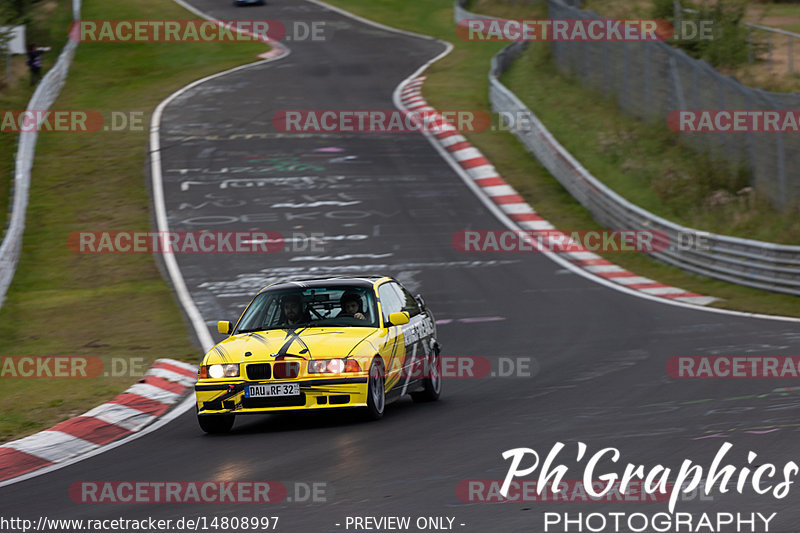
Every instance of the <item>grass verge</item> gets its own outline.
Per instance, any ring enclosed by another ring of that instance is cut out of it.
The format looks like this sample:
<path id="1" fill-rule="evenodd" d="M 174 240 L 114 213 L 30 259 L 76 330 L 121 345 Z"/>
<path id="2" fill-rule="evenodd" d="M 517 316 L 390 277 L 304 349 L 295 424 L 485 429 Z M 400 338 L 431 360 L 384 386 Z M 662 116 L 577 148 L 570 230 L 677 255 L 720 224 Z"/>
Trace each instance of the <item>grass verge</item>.
<path id="1" fill-rule="evenodd" d="M 151 230 L 146 173 L 149 116 L 159 102 L 180 87 L 204 76 L 253 61 L 268 48 L 263 43 L 97 43 L 80 43 L 67 83 L 52 109 L 97 110 L 108 120 L 112 111 L 144 113 L 143 127 L 135 131 L 83 133 L 41 132 L 36 151 L 23 251 L 13 284 L 0 313 L 0 356 L 98 356 L 110 372 L 114 361 L 146 367 L 156 358 L 169 357 L 197 363 L 200 351 L 190 342 L 175 298 L 159 272 L 152 256 L 135 254 L 77 255 L 67 248 L 67 236 L 75 230 Z M 0 394 L 9 408 L 0 413 L 0 441 L 7 441 L 45 428 L 106 401 L 137 380 L 129 374 L 91 379 L 15 379 L 5 372 L 0 380 Z M 83 20 L 115 20 L 132 19 L 169 20 L 197 18 L 176 4 L 159 0 L 138 0 L 134 2 L 84 1 Z"/>
<path id="2" fill-rule="evenodd" d="M 800 92 L 800 76 L 797 72 L 800 67 L 786 37 L 775 33 L 754 29 L 750 35 L 755 46 L 757 58 L 751 63 L 747 62 L 734 67 L 720 68 L 721 73 L 732 76 L 745 85 L 775 92 Z M 770 27 L 796 33 L 800 33 L 800 6 L 793 2 L 785 2 L 754 1 L 746 3 L 742 22 Z M 583 5 L 584 9 L 591 10 L 603 16 L 611 18 L 648 18 L 653 16 L 655 2 L 651 0 L 586 0 Z M 796 38 L 790 40 L 795 50 L 800 43 Z M 771 53 L 766 53 L 767 48 L 771 49 Z M 491 2 L 495 0 L 475 0 Z M 702 3 L 694 2 L 695 6 Z"/>
<path id="3" fill-rule="evenodd" d="M 55 62 L 67 37 L 67 30 L 71 15 L 71 7 L 69 2 L 63 0 L 59 1 L 42 2 L 32 15 L 30 23 L 26 25 L 26 35 L 29 42 L 42 46 L 49 46 L 53 49 L 42 56 L 43 66 L 43 74 L 47 72 Z M 0 81 L 0 110 L 25 110 L 36 86 L 30 86 L 30 76 L 26 61 L 27 55 L 18 55 L 10 57 L 10 64 L 2 66 L 2 81 Z M 0 132 L 0 213 L 10 213 L 11 190 L 18 137 L 17 132 Z M 0 240 L 5 231 L 5 221 L 0 228 Z"/>
<path id="4" fill-rule="evenodd" d="M 503 43 L 463 41 L 456 35 L 452 12 L 452 2 L 448 0 L 430 0 L 424 3 L 411 3 L 400 0 L 327 0 L 333 4 L 364 17 L 395 27 L 434 36 L 451 42 L 455 47 L 452 53 L 427 69 L 428 78 L 423 88 L 424 95 L 432 106 L 441 109 L 489 109 L 487 74 L 491 57 L 503 47 Z M 595 229 L 600 227 L 590 216 L 510 133 L 495 131 L 466 133 L 470 141 L 490 159 L 502 175 L 539 213 L 561 229 Z M 800 308 L 796 297 L 761 291 L 688 274 L 676 268 L 659 263 L 642 254 L 612 253 L 604 257 L 640 275 L 702 294 L 722 298 L 715 306 L 758 313 L 800 316 Z M 519 12 L 520 6 L 511 1 L 479 0 L 482 14 L 511 17 L 538 16 L 528 8 L 525 13 Z M 565 78 L 559 86 L 551 85 L 548 89 L 557 100 L 565 90 L 575 94 L 581 88 Z M 544 120 L 549 129 L 568 121 L 565 106 L 551 101 L 552 113 L 556 115 L 556 124 Z M 521 82 L 530 86 L 541 82 L 541 72 L 525 73 L 523 68 L 511 76 L 528 76 Z M 595 126 L 595 130 L 606 130 L 608 125 Z M 514 86 L 521 80 L 512 78 Z"/>
<path id="5" fill-rule="evenodd" d="M 615 191 L 642 208 L 682 225 L 718 233 L 753 239 L 794 244 L 800 243 L 800 219 L 797 212 L 779 212 L 766 200 L 751 193 L 745 173 L 737 174 L 726 164 L 716 161 L 685 146 L 663 124 L 651 125 L 625 115 L 614 102 L 561 73 L 551 59 L 548 43 L 531 43 L 528 49 L 515 63 L 503 80 L 547 126 L 553 135 L 595 176 Z"/>

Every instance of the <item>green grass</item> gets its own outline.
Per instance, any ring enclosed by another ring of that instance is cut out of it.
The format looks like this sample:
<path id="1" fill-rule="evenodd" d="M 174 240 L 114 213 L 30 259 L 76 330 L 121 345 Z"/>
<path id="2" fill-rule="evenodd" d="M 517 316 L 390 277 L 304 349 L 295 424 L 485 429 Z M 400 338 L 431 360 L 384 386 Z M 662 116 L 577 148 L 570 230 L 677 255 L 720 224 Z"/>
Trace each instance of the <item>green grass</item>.
<path id="1" fill-rule="evenodd" d="M 428 77 L 422 92 L 431 105 L 440 109 L 489 109 L 487 74 L 491 57 L 502 48 L 503 43 L 463 41 L 456 36 L 452 15 L 452 3 L 448 0 L 430 0 L 424 3 L 411 3 L 400 0 L 327 0 L 331 3 L 360 15 L 391 26 L 434 36 L 451 42 L 455 48 L 451 54 L 433 65 L 427 72 Z M 600 227 L 591 217 L 512 135 L 506 132 L 486 131 L 465 134 L 471 142 L 489 158 L 508 182 L 541 214 L 559 228 L 587 230 Z M 800 316 L 800 306 L 796 297 L 766 292 L 695 276 L 657 262 L 642 254 L 602 254 L 608 259 L 638 274 L 691 291 L 724 299 L 714 305 L 725 308 L 769 314 Z M 547 85 L 551 98 L 551 112 L 557 117 L 544 123 L 550 128 L 563 127 L 568 120 L 566 107 L 552 100 L 573 94 L 580 87 L 564 79 L 561 85 Z M 526 17 L 544 16 L 535 8 L 522 12 L 510 1 L 495 1 L 505 12 L 503 16 Z M 519 68 L 513 75 L 526 75 L 523 85 L 532 86 L 543 83 L 540 71 L 524 73 Z M 607 130 L 607 122 L 602 127 L 588 126 L 596 130 Z M 484 9 L 482 13 L 493 15 L 501 13 Z M 481 0 L 486 7 L 493 0 Z"/>
<path id="2" fill-rule="evenodd" d="M 773 18 L 778 17 L 786 18 L 786 21 L 769 20 L 769 26 L 800 34 L 800 24 L 796 20 L 800 15 L 800 6 L 796 3 L 767 3 L 763 5 L 763 11 L 758 17 L 747 21 L 758 24 L 763 24 L 763 19 L 767 17 Z"/>
<path id="3" fill-rule="evenodd" d="M 543 14 L 544 12 L 541 8 L 513 0 L 473 0 L 468 6 L 469 10 L 475 13 L 486 13 L 490 12 L 493 16 L 502 18 L 513 19 L 520 19 L 531 18 L 535 14 Z"/>
<path id="4" fill-rule="evenodd" d="M 107 118 L 111 111 L 141 111 L 146 117 L 141 131 L 81 133 L 41 133 L 37 146 L 23 251 L 14 281 L 0 313 L 0 356 L 61 355 L 98 356 L 108 364 L 114 358 L 143 360 L 146 368 L 155 358 L 166 357 L 197 362 L 202 354 L 189 340 L 188 329 L 174 297 L 149 254 L 78 255 L 67 249 L 67 237 L 71 232 L 85 230 L 149 230 L 151 226 L 146 176 L 149 117 L 157 104 L 175 90 L 196 79 L 251 61 L 268 49 L 260 43 L 80 43 L 65 86 L 53 109 L 87 109 L 100 111 Z M 0 393 L 9 407 L 0 416 L 0 440 L 5 441 L 37 431 L 103 403 L 135 382 L 135 376 L 82 379 L 0 379 Z M 165 20 L 197 18 L 170 1 L 140 0 L 133 2 L 108 2 L 87 0 L 82 17 L 86 20 L 144 19 Z"/>
<path id="5" fill-rule="evenodd" d="M 767 3 L 763 6 L 764 8 L 763 15 L 773 17 L 795 17 L 800 16 L 800 7 L 795 3 Z"/>
<path id="6" fill-rule="evenodd" d="M 71 16 L 71 9 L 68 2 L 53 2 L 35 13 L 26 27 L 26 35 L 28 42 L 35 43 L 41 46 L 49 46 L 53 49 L 42 56 L 43 64 L 43 75 L 52 67 L 67 37 L 67 30 Z M 30 76 L 25 55 L 18 55 L 11 58 L 11 80 L 7 79 L 5 59 L 2 66 L 2 81 L 0 85 L 0 110 L 25 110 L 35 88 L 30 86 Z M 18 134 L 11 132 L 0 132 L 0 213 L 8 214 Z M 0 226 L 0 240 L 4 234 L 6 221 L 4 216 Z"/>
<path id="7" fill-rule="evenodd" d="M 737 191 L 747 186 L 747 175 L 736 175 L 723 163 L 716 162 L 686 147 L 663 125 L 649 125 L 623 114 L 616 105 L 601 94 L 586 88 L 577 81 L 561 74 L 554 66 L 546 43 L 533 43 L 504 77 L 505 82 L 548 127 L 555 137 L 597 178 L 630 201 L 658 215 L 683 225 L 708 231 L 753 239 L 794 244 L 800 243 L 800 219 L 795 212 L 778 212 L 765 200 L 753 195 L 737 195 Z"/>
<path id="8" fill-rule="evenodd" d="M 645 18 L 649 17 L 653 8 L 653 3 L 649 0 L 586 0 L 582 7 L 585 9 L 593 11 L 603 16 L 611 18 L 634 18 L 638 17 Z"/>
<path id="9" fill-rule="evenodd" d="M 0 136 L 0 213 L 10 216 L 10 203 L 11 185 L 13 177 L 14 167 L 14 158 L 16 151 L 17 135 L 10 133 L 2 133 Z M 2 109 L 20 109 L 19 104 L 23 103 L 27 100 L 22 97 L 2 96 L 0 99 L 0 105 Z M 3 216 L 0 225 L 0 241 L 5 233 L 6 225 L 8 223 L 7 216 Z"/>

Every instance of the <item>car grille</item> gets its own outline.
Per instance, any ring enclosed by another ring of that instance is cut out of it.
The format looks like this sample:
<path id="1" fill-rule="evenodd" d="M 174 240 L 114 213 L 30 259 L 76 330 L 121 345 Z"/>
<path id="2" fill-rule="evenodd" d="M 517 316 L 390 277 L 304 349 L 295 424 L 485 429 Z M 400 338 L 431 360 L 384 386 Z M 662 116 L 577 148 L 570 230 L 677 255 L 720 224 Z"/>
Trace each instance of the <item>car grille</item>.
<path id="1" fill-rule="evenodd" d="M 302 393 L 298 396 L 277 397 L 271 398 L 242 398 L 242 404 L 243 408 L 264 408 L 279 407 L 300 406 L 304 406 L 306 402 L 306 398 L 304 393 Z"/>
<path id="2" fill-rule="evenodd" d="M 255 380 L 271 379 L 271 369 L 269 363 L 259 363 L 257 364 L 250 364 L 246 365 L 246 370 L 248 379 Z"/>

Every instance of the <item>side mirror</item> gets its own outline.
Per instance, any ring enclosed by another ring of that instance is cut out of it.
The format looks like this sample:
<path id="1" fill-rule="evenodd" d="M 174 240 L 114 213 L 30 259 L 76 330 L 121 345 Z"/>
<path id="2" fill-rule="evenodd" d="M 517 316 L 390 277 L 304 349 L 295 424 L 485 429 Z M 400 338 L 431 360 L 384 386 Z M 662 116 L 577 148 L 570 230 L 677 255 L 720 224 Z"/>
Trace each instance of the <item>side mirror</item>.
<path id="1" fill-rule="evenodd" d="M 425 309 L 426 307 L 425 301 L 424 300 L 421 294 L 417 294 L 415 297 L 415 299 L 422 309 Z"/>
<path id="2" fill-rule="evenodd" d="M 407 312 L 396 312 L 389 315 L 389 325 L 396 326 L 403 325 L 409 323 L 409 316 Z"/>
<path id="3" fill-rule="evenodd" d="M 217 329 L 218 333 L 225 334 L 229 334 L 231 331 L 231 325 L 229 321 L 219 321 L 217 324 Z"/>

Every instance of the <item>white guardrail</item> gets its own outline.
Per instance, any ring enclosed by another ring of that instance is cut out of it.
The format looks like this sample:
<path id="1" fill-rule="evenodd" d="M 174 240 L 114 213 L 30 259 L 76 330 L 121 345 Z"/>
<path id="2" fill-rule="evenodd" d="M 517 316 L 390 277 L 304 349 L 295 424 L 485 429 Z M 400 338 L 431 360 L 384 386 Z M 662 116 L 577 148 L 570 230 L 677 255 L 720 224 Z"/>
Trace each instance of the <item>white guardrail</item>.
<path id="1" fill-rule="evenodd" d="M 655 258 L 690 272 L 738 284 L 787 294 L 800 295 L 800 246 L 783 245 L 704 232 L 673 223 L 636 206 L 615 193 L 588 172 L 550 133 L 534 113 L 530 111 L 520 99 L 499 81 L 499 76 L 506 71 L 526 46 L 526 42 L 516 42 L 506 47 L 493 58 L 489 75 L 489 98 L 494 111 L 508 113 L 527 127 L 514 129 L 513 133 L 543 165 L 592 215 L 600 223 L 611 229 L 658 230 L 665 233 L 671 243 L 701 242 L 703 246 L 666 246 L 664 250 L 650 253 Z M 456 0 L 454 7 L 456 23 L 469 19 L 480 18 L 489 19 L 494 18 L 468 12 L 462 7 L 464 0 Z"/>
<path id="2" fill-rule="evenodd" d="M 38 134 L 36 130 L 44 117 L 38 116 L 39 123 L 33 131 L 20 132 L 16 154 L 10 218 L 0 249 L 0 307 L 3 302 L 14 275 L 21 251 L 29 193 L 32 168 Z M 39 83 L 27 107 L 29 111 L 49 109 L 59 94 L 65 82 L 68 71 L 78 45 L 77 41 L 68 39 L 54 66 L 46 74 Z M 81 0 L 72 0 L 73 20 L 80 20 Z"/>

